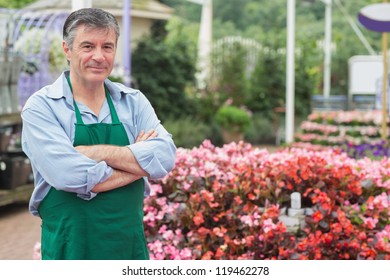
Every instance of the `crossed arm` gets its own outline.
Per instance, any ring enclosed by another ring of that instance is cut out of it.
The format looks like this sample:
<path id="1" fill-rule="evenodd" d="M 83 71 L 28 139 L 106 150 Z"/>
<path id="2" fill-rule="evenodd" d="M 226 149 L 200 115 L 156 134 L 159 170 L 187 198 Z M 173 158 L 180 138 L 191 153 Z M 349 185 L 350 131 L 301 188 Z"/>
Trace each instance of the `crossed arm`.
<path id="1" fill-rule="evenodd" d="M 96 193 L 112 190 L 131 183 L 145 176 L 150 176 L 147 172 L 143 170 L 137 161 L 132 152 L 129 148 L 125 146 L 103 145 L 92 145 L 90 146 L 79 146 L 75 147 L 77 151 L 91 159 L 92 159 L 98 162 L 104 161 L 113 168 L 112 176 L 105 181 L 95 185 L 92 191 Z M 137 137 L 135 141 L 136 143 L 157 137 L 157 133 L 154 129 L 147 132 L 142 131 Z"/>

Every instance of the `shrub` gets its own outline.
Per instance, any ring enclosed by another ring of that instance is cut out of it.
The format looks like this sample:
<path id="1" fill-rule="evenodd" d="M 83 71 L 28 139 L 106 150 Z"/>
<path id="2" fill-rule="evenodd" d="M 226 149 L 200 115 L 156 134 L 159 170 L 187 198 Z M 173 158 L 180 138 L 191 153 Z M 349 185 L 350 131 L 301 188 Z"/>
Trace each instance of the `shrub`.
<path id="1" fill-rule="evenodd" d="M 240 108 L 233 105 L 224 105 L 217 110 L 215 117 L 216 122 L 224 129 L 235 132 L 244 132 L 250 126 L 251 122 L 251 118 L 248 113 L 248 112 Z"/>
<path id="2" fill-rule="evenodd" d="M 163 123 L 168 132 L 172 134 L 175 143 L 177 147 L 188 148 L 193 148 L 194 146 L 198 146 L 202 143 L 204 139 L 208 138 L 210 134 L 210 127 L 204 123 L 200 122 L 200 121 L 188 116 L 177 119 L 169 119 Z"/>
<path id="3" fill-rule="evenodd" d="M 134 80 L 142 92 L 147 96 L 161 120 L 166 120 L 171 117 L 178 118 L 185 115 L 194 114 L 193 103 L 186 94 L 186 87 L 194 87 L 194 75 L 196 70 L 195 63 L 195 58 L 192 51 L 192 46 L 183 33 L 179 33 L 177 40 L 166 41 L 167 31 L 162 22 L 158 21 L 153 25 L 150 36 L 142 38 L 138 43 L 133 55 L 132 64 Z"/>
<path id="4" fill-rule="evenodd" d="M 252 123 L 247 130 L 245 134 L 245 137 L 246 141 L 252 144 L 275 144 L 275 139 L 277 131 L 274 130 L 273 122 L 265 117 L 264 115 L 259 113 L 255 113 L 252 118 Z"/>

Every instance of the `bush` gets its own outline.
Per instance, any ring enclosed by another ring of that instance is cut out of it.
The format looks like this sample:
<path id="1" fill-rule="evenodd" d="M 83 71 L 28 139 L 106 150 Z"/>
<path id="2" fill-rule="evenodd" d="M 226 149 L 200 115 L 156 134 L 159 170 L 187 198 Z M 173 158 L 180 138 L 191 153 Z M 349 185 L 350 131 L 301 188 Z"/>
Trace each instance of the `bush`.
<path id="1" fill-rule="evenodd" d="M 217 110 L 215 117 L 216 122 L 224 129 L 235 132 L 245 132 L 248 127 L 249 127 L 251 123 L 251 119 L 247 111 L 232 105 L 224 105 Z"/>
<path id="2" fill-rule="evenodd" d="M 204 140 L 210 136 L 210 127 L 204 123 L 201 122 L 191 117 L 183 117 L 178 119 L 169 119 L 163 124 L 167 131 L 172 134 L 175 143 L 177 147 L 188 148 L 192 148 L 195 146 L 199 146 Z"/>
<path id="3" fill-rule="evenodd" d="M 243 45 L 237 42 L 230 44 L 223 44 L 220 49 L 215 48 L 212 56 L 213 62 L 212 60 L 213 70 L 210 85 L 213 90 L 213 94 L 218 93 L 221 103 L 230 100 L 234 103 L 232 104 L 238 106 L 245 104 L 249 96 L 248 85 L 249 83 L 246 72 L 247 68 L 247 52 Z"/>
<path id="4" fill-rule="evenodd" d="M 159 118 L 164 121 L 172 117 L 176 118 L 195 113 L 193 103 L 186 94 L 186 87 L 194 87 L 195 81 L 194 75 L 196 70 L 191 44 L 184 38 L 167 42 L 165 26 L 160 22 L 156 22 L 152 28 L 152 33 L 150 37 L 145 37 L 138 43 L 133 55 L 132 66 L 134 79 L 139 88 L 151 102 Z"/>
<path id="5" fill-rule="evenodd" d="M 275 144 L 276 131 L 274 131 L 274 129 L 273 122 L 263 116 L 263 114 L 254 114 L 252 117 L 252 123 L 250 127 L 248 129 L 245 134 L 245 137 L 246 141 L 252 144 Z"/>

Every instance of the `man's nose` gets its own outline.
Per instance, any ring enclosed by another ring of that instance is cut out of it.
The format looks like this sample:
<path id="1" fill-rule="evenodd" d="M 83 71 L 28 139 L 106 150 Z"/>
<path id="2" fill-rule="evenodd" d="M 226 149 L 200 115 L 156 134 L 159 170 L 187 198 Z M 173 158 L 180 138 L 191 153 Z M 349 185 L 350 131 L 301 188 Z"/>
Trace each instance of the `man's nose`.
<path id="1" fill-rule="evenodd" d="M 104 61 L 105 57 L 104 56 L 103 50 L 100 48 L 96 48 L 93 55 L 93 59 L 100 62 L 103 61 Z"/>

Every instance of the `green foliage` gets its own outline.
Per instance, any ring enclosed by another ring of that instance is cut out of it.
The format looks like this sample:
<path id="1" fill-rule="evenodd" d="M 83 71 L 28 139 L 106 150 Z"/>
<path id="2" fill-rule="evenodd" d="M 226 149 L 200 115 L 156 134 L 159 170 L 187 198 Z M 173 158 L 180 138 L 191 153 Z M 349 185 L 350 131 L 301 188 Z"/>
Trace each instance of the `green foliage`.
<path id="1" fill-rule="evenodd" d="M 170 119 L 166 120 L 163 124 L 166 129 L 172 134 L 174 142 L 177 147 L 192 148 L 201 144 L 205 139 L 209 138 L 211 133 L 211 129 L 209 125 L 189 116 L 185 116 L 178 119 Z"/>
<path id="2" fill-rule="evenodd" d="M 237 29 L 234 23 L 232 22 L 222 22 L 220 19 L 216 18 L 217 19 L 213 19 L 213 34 L 214 40 L 228 36 L 242 36 L 243 34 L 242 30 Z"/>
<path id="3" fill-rule="evenodd" d="M 231 100 L 233 104 L 239 106 L 244 104 L 247 98 L 248 92 L 248 83 L 246 75 L 246 50 L 237 42 L 229 46 L 223 46 L 221 49 L 222 54 L 215 54 L 219 59 L 214 61 L 214 66 L 217 70 L 213 80 L 215 83 L 214 91 L 220 93 L 220 101 L 222 103 L 229 99 Z"/>
<path id="4" fill-rule="evenodd" d="M 246 141 L 252 144 L 275 144 L 275 135 L 276 131 L 274 130 L 273 121 L 269 120 L 269 119 L 264 117 L 264 114 L 260 113 L 255 113 L 257 114 L 253 114 L 251 124 L 245 133 L 245 137 Z"/>
<path id="5" fill-rule="evenodd" d="M 285 85 L 286 77 L 286 57 L 283 46 L 280 40 L 273 40 L 269 39 L 268 41 L 273 43 L 267 49 L 263 48 L 259 55 L 255 69 L 250 78 L 249 98 L 246 105 L 252 112 L 261 112 L 264 118 L 271 120 L 274 114 L 274 108 L 285 106 L 286 84 Z M 318 50 L 314 47 L 315 41 L 307 39 L 303 42 L 299 42 L 300 46 L 300 51 L 296 53 L 295 62 L 295 109 L 297 117 L 306 117 L 310 111 L 310 105 L 311 95 L 316 93 L 316 83 L 319 79 L 321 74 L 319 68 L 315 66 L 321 56 Z"/>
<path id="6" fill-rule="evenodd" d="M 302 41 L 297 40 L 300 46 L 300 51 L 295 60 L 295 112 L 296 118 L 306 118 L 311 110 L 311 96 L 315 94 L 322 94 L 322 88 L 317 88 L 320 84 L 322 87 L 322 70 L 317 64 L 319 60 L 322 60 L 322 55 L 319 49 L 315 48 L 316 41 L 309 39 Z"/>
<path id="7" fill-rule="evenodd" d="M 286 28 L 287 6 L 285 0 L 275 0 L 271 1 L 263 0 L 213 0 L 213 42 L 225 36 L 241 36 L 255 39 L 264 47 L 275 51 L 286 48 Z M 309 114 L 311 96 L 315 94 L 322 94 L 323 86 L 323 51 L 318 43 L 324 39 L 325 21 L 325 4 L 319 0 L 296 0 L 296 57 L 295 94 L 296 112 L 300 117 Z M 249 100 L 245 103 L 252 109 L 263 113 L 265 117 L 270 119 L 273 114 L 273 108 L 285 104 L 285 85 L 286 75 L 285 68 L 286 60 L 284 55 L 264 57 L 264 52 L 259 59 L 258 68 L 250 80 L 250 89 L 244 93 L 249 93 Z M 348 22 L 348 18 L 342 13 L 335 0 L 332 6 L 332 40 L 335 47 L 332 52 L 331 69 L 331 94 L 348 94 L 348 59 L 354 55 L 365 55 L 369 53 L 360 41 Z M 200 17 L 200 6 L 186 1 L 176 0 L 162 0 L 176 9 L 178 13 L 194 22 L 199 23 Z M 342 0 L 338 1 L 345 7 L 349 17 L 356 22 L 359 10 L 365 6 L 379 2 L 375 0 L 357 0 L 351 1 Z M 381 34 L 361 28 L 362 32 L 375 51 L 381 52 Z M 231 79 L 237 82 L 237 72 Z M 219 88 L 213 92 L 225 92 Z"/>
<path id="8" fill-rule="evenodd" d="M 166 34 L 166 28 L 160 22 L 153 27 L 152 36 L 143 38 L 138 44 L 133 54 L 132 65 L 133 75 L 140 89 L 148 98 L 151 102 L 160 118 L 164 121 L 170 117 L 179 117 L 183 115 L 189 115 L 194 113 L 194 109 L 193 103 L 186 94 L 186 87 L 194 85 L 195 63 L 195 59 L 194 55 L 191 51 L 191 45 L 186 36 L 180 32 L 176 35 L 181 39 L 171 39 L 165 42 Z"/>
<path id="9" fill-rule="evenodd" d="M 276 107 L 284 106 L 285 94 L 285 55 L 277 53 L 277 49 L 270 49 L 266 52 L 260 52 L 258 60 L 255 69 L 250 80 L 250 97 L 247 103 L 248 108 L 252 111 L 257 112 L 262 112 L 265 118 L 269 119 L 273 119 L 273 109 Z"/>
<path id="10" fill-rule="evenodd" d="M 245 132 L 248 127 L 250 126 L 251 122 L 251 118 L 246 110 L 240 108 L 232 105 L 224 105 L 217 110 L 215 117 L 215 122 L 219 125 L 224 129 L 231 131 L 240 132 Z"/>
<path id="11" fill-rule="evenodd" d="M 37 1 L 35 0 L 0 0 L 0 7 L 9 8 L 22 8 L 31 3 Z"/>
<path id="12" fill-rule="evenodd" d="M 161 0 L 159 1 L 167 5 L 175 8 L 175 14 L 190 21 L 197 22 L 199 22 L 201 15 L 201 9 L 202 9 L 200 5 L 181 0 Z"/>

